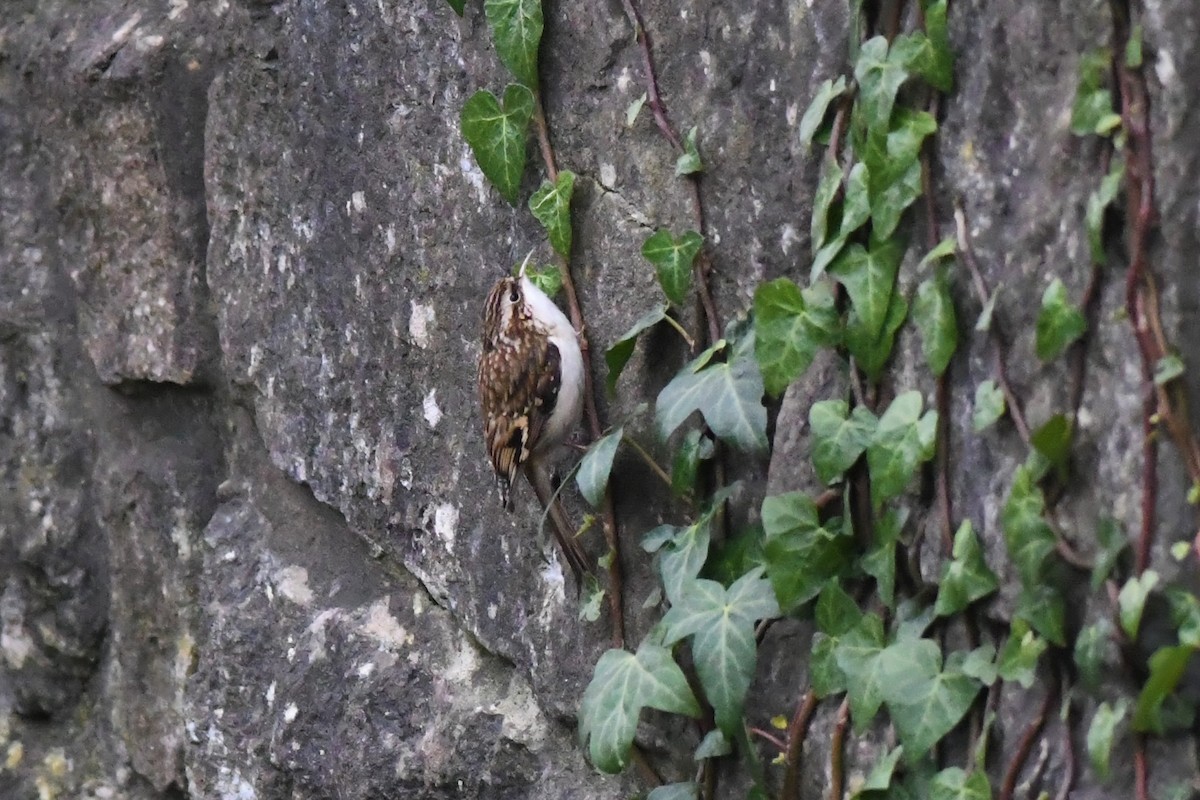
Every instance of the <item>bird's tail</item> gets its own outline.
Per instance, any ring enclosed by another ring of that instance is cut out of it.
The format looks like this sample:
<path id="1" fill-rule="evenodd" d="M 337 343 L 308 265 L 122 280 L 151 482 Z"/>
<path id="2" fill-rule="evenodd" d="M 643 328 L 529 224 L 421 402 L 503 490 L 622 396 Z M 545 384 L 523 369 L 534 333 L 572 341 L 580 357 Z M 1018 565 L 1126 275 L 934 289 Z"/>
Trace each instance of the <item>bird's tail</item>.
<path id="1" fill-rule="evenodd" d="M 575 579 L 577 591 L 582 589 L 584 574 L 593 574 L 589 558 L 574 534 L 574 530 L 559 499 L 551 490 L 546 473 L 535 464 L 527 462 L 525 466 L 526 476 L 533 487 L 543 509 L 549 508 L 552 526 L 556 542 L 570 568 Z"/>

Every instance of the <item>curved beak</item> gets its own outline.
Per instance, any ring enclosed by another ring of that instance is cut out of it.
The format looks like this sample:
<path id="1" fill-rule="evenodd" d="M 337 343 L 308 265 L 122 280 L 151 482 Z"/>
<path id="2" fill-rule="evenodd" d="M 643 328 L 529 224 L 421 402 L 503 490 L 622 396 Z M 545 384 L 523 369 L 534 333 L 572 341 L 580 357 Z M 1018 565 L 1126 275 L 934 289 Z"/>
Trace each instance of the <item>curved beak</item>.
<path id="1" fill-rule="evenodd" d="M 523 261 L 519 269 L 518 273 L 518 277 L 524 277 L 525 275 L 526 269 L 535 249 L 531 249 Z"/>

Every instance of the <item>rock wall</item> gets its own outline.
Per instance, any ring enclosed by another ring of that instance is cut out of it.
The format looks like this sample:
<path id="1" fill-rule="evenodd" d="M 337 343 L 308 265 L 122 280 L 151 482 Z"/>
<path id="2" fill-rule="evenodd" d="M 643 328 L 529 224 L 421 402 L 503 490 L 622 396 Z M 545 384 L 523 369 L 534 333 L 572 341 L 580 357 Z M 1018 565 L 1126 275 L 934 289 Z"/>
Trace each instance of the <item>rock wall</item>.
<path id="1" fill-rule="evenodd" d="M 175 798 L 623 798 L 637 792 L 637 777 L 601 778 L 585 763 L 573 732 L 576 703 L 608 638 L 607 623 L 583 624 L 556 560 L 535 535 L 538 513 L 524 488 L 517 516 L 500 513 L 477 432 L 474 385 L 480 303 L 490 283 L 532 248 L 550 256 L 536 223 L 485 183 L 458 130 L 458 109 L 475 88 L 505 85 L 477 3 L 459 20 L 442 0 L 191 0 L 10 0 L 0 12 L 0 797 Z M 1095 147 L 1067 130 L 1080 54 L 1110 41 L 1112 20 L 1096 2 L 952 2 L 950 35 L 958 54 L 956 90 L 943 101 L 935 173 L 939 222 L 948 231 L 961 201 L 1015 348 L 1031 354 L 1036 302 L 1052 268 L 1077 298 L 1088 276 L 1084 205 L 1097 180 Z M 849 24 L 844 3 L 643 3 L 670 112 L 683 127 L 700 126 L 717 300 L 726 318 L 746 308 L 759 280 L 806 274 L 817 157 L 800 146 L 794 129 L 819 80 L 844 72 Z M 642 60 L 620 2 L 548 5 L 542 57 L 548 111 L 561 163 L 576 172 L 576 273 L 592 342 L 607 346 L 644 312 L 655 281 L 638 251 L 651 228 L 690 226 L 690 202 L 648 113 L 627 126 L 626 109 L 642 92 Z M 1186 346 L 1200 329 L 1200 289 L 1191 277 L 1198 243 L 1200 12 L 1187 0 L 1151 0 L 1144 5 L 1162 232 L 1151 249 L 1173 340 Z M 1136 348 L 1122 319 L 1123 276 L 1106 279 L 1079 423 L 1079 446 L 1097 468 L 1059 507 L 1065 529 L 1090 530 L 1101 508 L 1137 529 L 1142 391 Z M 997 512 L 1023 448 L 1013 432 L 984 439 L 970 434 L 970 390 L 953 393 L 954 507 L 974 520 L 997 570 L 1006 562 Z M 636 538 L 670 513 L 643 490 L 648 474 L 633 460 L 617 469 L 631 641 L 638 641 L 658 614 L 642 606 L 654 586 Z M 809 627 L 793 620 L 771 628 L 751 704 L 761 719 L 789 710 L 804 684 Z M 812 487 L 801 466 L 808 398 L 797 384 L 779 410 L 772 463 L 744 466 L 751 492 Z M 1179 458 L 1163 446 L 1157 568 L 1185 581 L 1165 548 L 1193 530 Z M 661 340 L 635 358 L 608 413 L 622 415 L 653 394 L 684 356 Z M 654 717 L 640 738 L 673 779 L 690 775 L 694 731 Z M 1013 364 L 1033 419 L 1064 403 L 1063 375 L 1029 357 Z M 1197 774 L 1195 742 L 1181 737 L 1152 743 L 1155 787 Z M 821 798 L 834 708 L 820 708 L 805 760 L 805 798 Z M 1002 700 L 1000 750 L 1009 754 L 1040 698 L 1012 691 Z M 956 387 L 972 387 L 991 373 L 986 337 L 971 335 L 951 374 Z M 919 345 L 907 334 L 893 368 L 897 383 L 918 384 Z M 1106 788 L 1084 773 L 1072 797 L 1101 797 L 1132 780 L 1125 760 Z M 847 754 L 851 771 L 866 772 L 878 751 L 866 736 Z M 1066 758 L 1058 747 L 1042 763 L 1051 786 Z M 1051 719 L 1048 742 L 1083 736 Z"/>

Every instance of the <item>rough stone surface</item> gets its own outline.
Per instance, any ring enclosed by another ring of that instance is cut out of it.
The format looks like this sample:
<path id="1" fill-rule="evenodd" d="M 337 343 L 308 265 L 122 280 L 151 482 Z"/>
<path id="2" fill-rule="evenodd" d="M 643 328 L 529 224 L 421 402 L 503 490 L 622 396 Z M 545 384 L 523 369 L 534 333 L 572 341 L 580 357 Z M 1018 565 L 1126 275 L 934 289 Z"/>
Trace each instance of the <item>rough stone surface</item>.
<path id="1" fill-rule="evenodd" d="M 457 128 L 460 106 L 476 88 L 506 85 L 478 2 L 460 19 L 442 2 L 15 0 L 0 11 L 0 771 L 0 796 L 172 798 L 619 798 L 638 792 L 636 777 L 600 778 L 587 765 L 574 737 L 575 708 L 597 658 L 609 645 L 608 619 L 583 624 L 552 547 L 540 539 L 533 493 L 520 488 L 516 515 L 499 512 L 479 438 L 473 386 L 481 299 L 491 282 L 532 248 L 543 262 L 551 255 L 526 208 L 507 206 L 478 170 Z M 1100 176 L 1099 146 L 1068 131 L 1080 55 L 1111 40 L 1106 4 L 964 0 L 950 4 L 956 90 L 941 100 L 933 180 L 939 235 L 950 235 L 959 203 L 1012 346 L 1011 377 L 1035 426 L 1068 402 L 1063 362 L 1043 365 L 1032 355 L 1038 298 L 1053 275 L 1078 299 L 1090 277 L 1083 209 Z M 716 297 L 726 321 L 744 313 L 760 280 L 807 274 L 810 212 L 821 154 L 801 147 L 794 130 L 818 82 L 847 71 L 847 3 L 645 3 L 663 94 L 676 125 L 699 130 Z M 652 229 L 691 227 L 691 200 L 647 108 L 631 125 L 625 113 L 642 93 L 642 57 L 620 3 L 548 4 L 542 62 L 547 111 L 561 167 L 577 172 L 575 273 L 595 355 L 646 311 L 657 289 L 638 251 Z M 1160 217 L 1149 255 L 1162 286 L 1167 333 L 1190 366 L 1200 326 L 1200 295 L 1192 278 L 1198 236 L 1200 13 L 1186 0 L 1143 3 Z M 1099 517 L 1109 514 L 1132 533 L 1139 525 L 1142 395 L 1137 351 L 1123 316 L 1124 274 L 1110 267 L 1091 332 L 1074 457 L 1081 476 L 1057 503 L 1056 523 L 1088 557 Z M 973 387 L 993 374 L 992 345 L 972 327 L 979 306 L 966 279 L 956 281 L 962 348 L 951 369 L 950 485 L 956 518 L 971 518 L 1006 589 L 985 609 L 985 632 L 1006 623 L 1016 595 L 998 519 L 1010 478 L 1026 450 L 1007 421 L 980 435 L 971 430 Z M 806 460 L 810 402 L 847 393 L 844 365 L 827 358 L 790 389 L 774 413 L 772 458 L 729 461 L 751 509 L 766 491 L 820 490 Z M 623 451 L 613 480 L 623 534 L 629 642 L 637 643 L 658 618 L 651 562 L 636 545 L 643 531 L 684 517 L 642 462 Z M 768 629 L 746 714 L 756 727 L 792 710 L 806 683 L 811 623 L 784 619 Z M 1084 733 L 1095 703 L 1077 700 L 1069 727 L 1053 716 L 1022 778 L 1052 792 L 1065 773 L 1068 736 L 1079 766 L 1074 798 L 1130 795 L 1132 764 L 1122 752 L 1106 785 L 1083 766 Z M 637 411 L 687 357 L 669 330 L 647 336 L 602 410 L 611 421 Z M 1167 551 L 1196 528 L 1178 455 L 1162 446 L 1155 569 L 1181 585 L 1196 581 Z M 698 731 L 674 718 L 647 714 L 638 738 L 668 778 L 691 777 Z M 998 779 L 1054 677 L 1045 670 L 1032 690 L 1003 692 L 989 774 Z M 1200 773 L 1194 740 L 1183 736 L 1152 741 L 1152 797 Z M 803 757 L 803 798 L 824 796 L 836 702 L 819 706 Z M 905 497 L 924 575 L 937 576 L 942 557 L 929 480 Z M 904 332 L 883 390 L 933 387 L 914 334 Z M 878 723 L 846 747 L 850 786 L 884 753 L 890 733 Z M 1073 626 L 1107 615 L 1081 574 L 1070 574 Z M 903 284 L 910 291 L 929 230 L 915 221 Z M 726 769 L 722 793 L 743 794 L 749 777 Z M 643 413 L 628 426 L 650 441 L 651 421 Z M 1135 690 L 1114 676 L 1104 690 L 1112 697 Z M 605 547 L 593 531 L 584 544 L 597 557 Z"/>

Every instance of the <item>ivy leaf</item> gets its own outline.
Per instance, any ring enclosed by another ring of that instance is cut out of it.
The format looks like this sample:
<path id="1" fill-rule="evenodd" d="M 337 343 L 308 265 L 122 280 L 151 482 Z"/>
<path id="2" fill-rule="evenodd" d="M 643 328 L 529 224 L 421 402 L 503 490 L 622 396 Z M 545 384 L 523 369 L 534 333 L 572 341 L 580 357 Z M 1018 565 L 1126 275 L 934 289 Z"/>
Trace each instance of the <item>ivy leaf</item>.
<path id="1" fill-rule="evenodd" d="M 1035 347 L 1038 358 L 1044 361 L 1051 360 L 1059 355 L 1073 342 L 1086 332 L 1087 324 L 1083 314 L 1069 302 L 1064 285 L 1060 278 L 1055 278 L 1043 293 L 1042 306 L 1036 322 Z"/>
<path id="2" fill-rule="evenodd" d="M 1182 360 L 1177 355 L 1171 354 L 1158 359 L 1155 366 L 1153 380 L 1156 385 L 1163 385 L 1181 376 L 1185 370 Z"/>
<path id="3" fill-rule="evenodd" d="M 532 213 L 547 231 L 549 241 L 556 252 L 565 257 L 569 257 L 572 244 L 572 229 L 570 213 L 570 205 L 575 182 L 575 174 L 567 170 L 561 170 L 555 183 L 545 181 L 540 189 L 531 196 L 529 206 Z"/>
<path id="4" fill-rule="evenodd" d="M 538 51 L 543 30 L 543 16 L 541 0 L 485 0 L 484 7 L 487 22 L 493 33 L 497 53 L 503 63 L 525 87 L 536 90 L 539 84 L 538 73 Z"/>
<path id="5" fill-rule="evenodd" d="M 957 321 L 952 300 L 944 273 L 940 273 L 937 277 L 925 280 L 919 286 L 916 300 L 913 305 L 913 317 L 922 337 L 922 348 L 926 361 L 935 377 L 940 377 L 945 371 L 957 347 Z"/>
<path id="6" fill-rule="evenodd" d="M 813 690 L 820 699 L 846 690 L 846 679 L 836 662 L 836 651 L 841 636 L 852 630 L 861 623 L 863 616 L 856 603 L 841 587 L 837 581 L 831 581 L 823 589 L 816 603 L 815 618 L 818 630 L 814 635 L 809 665 L 810 679 Z"/>
<path id="7" fill-rule="evenodd" d="M 603 499 L 616 453 L 623 436 L 623 428 L 618 428 L 592 444 L 581 461 L 576 476 L 576 481 L 582 495 L 593 508 L 597 508 Z"/>
<path id="8" fill-rule="evenodd" d="M 828 528 L 821 525 L 815 503 L 806 495 L 798 491 L 767 497 L 762 503 L 761 516 L 765 534 L 764 558 L 768 574 L 782 608 L 789 613 L 818 595 L 828 581 L 835 578 L 849 565 L 853 549 L 853 537 L 842 533 L 840 522 L 830 522 Z"/>
<path id="9" fill-rule="evenodd" d="M 1165 731 L 1162 709 L 1164 702 L 1173 692 L 1183 675 L 1191 658 L 1195 652 L 1195 648 L 1186 645 L 1159 648 L 1150 659 L 1150 674 L 1138 697 L 1133 718 L 1133 729 L 1139 732 L 1151 732 L 1162 735 Z"/>
<path id="10" fill-rule="evenodd" d="M 1013 618 L 1025 620 L 1040 634 L 1054 644 L 1061 646 L 1066 645 L 1065 602 L 1060 587 L 1055 583 L 1044 583 L 1023 587 L 1018 597 Z"/>
<path id="11" fill-rule="evenodd" d="M 921 168 L 919 156 L 924 140 L 938 129 L 933 116 L 925 112 L 900 108 L 894 111 L 886 136 L 872 136 L 867 141 L 864 157 L 870 172 L 870 198 L 873 235 L 880 240 L 890 237 L 895 230 L 903 213 L 922 194 Z"/>
<path id="12" fill-rule="evenodd" d="M 991 788 L 986 773 L 982 771 L 966 772 L 957 766 L 942 770 L 934 777 L 931 787 L 930 800 L 992 800 Z M 944 1 L 940 4 L 944 6 Z"/>
<path id="13" fill-rule="evenodd" d="M 855 627 L 861 620 L 863 615 L 854 599 L 849 596 L 837 581 L 828 584 L 821 592 L 815 607 L 815 619 L 818 630 L 832 636 L 845 634 Z"/>
<path id="14" fill-rule="evenodd" d="M 654 265 L 660 283 L 667 298 L 675 305 L 684 305 L 691 282 L 693 262 L 703 243 L 703 237 L 692 231 L 687 231 L 678 238 L 674 238 L 667 230 L 659 230 L 646 240 L 642 248 L 642 255 Z"/>
<path id="15" fill-rule="evenodd" d="M 851 412 L 845 400 L 825 400 L 814 403 L 810 409 L 809 420 L 813 438 L 811 458 L 818 478 L 827 485 L 834 482 L 853 465 L 866 450 L 876 431 L 878 420 L 870 410 L 863 406 L 858 406 Z"/>
<path id="16" fill-rule="evenodd" d="M 1121 117 L 1114 112 L 1113 96 L 1110 90 L 1104 87 L 1105 76 L 1110 73 L 1111 53 L 1106 48 L 1082 55 L 1079 68 L 1079 81 L 1072 110 L 1070 127 L 1073 134 L 1082 136 L 1092 134 L 1106 135 L 1121 124 Z"/>
<path id="17" fill-rule="evenodd" d="M 1122 630 L 1132 640 L 1136 640 L 1146 601 L 1151 591 L 1157 584 L 1159 580 L 1158 574 L 1153 570 L 1146 570 L 1139 576 L 1132 577 L 1124 584 L 1118 596 L 1119 617 Z"/>
<path id="18" fill-rule="evenodd" d="M 870 251 L 856 243 L 845 248 L 829 268 L 829 273 L 844 286 L 866 336 L 877 338 L 883 331 L 895 285 L 903 250 L 897 242 L 889 241 L 876 243 Z"/>
<path id="19" fill-rule="evenodd" d="M 780 610 L 770 584 L 762 575 L 762 568 L 756 568 L 739 579 L 727 590 L 717 581 L 699 579 L 686 582 L 681 596 L 663 618 L 666 634 L 665 644 L 669 645 L 686 637 L 692 637 L 692 654 L 705 696 L 713 706 L 716 723 L 728 738 L 733 738 L 741 724 L 743 703 L 753 677 L 756 660 L 755 624 L 757 620 L 779 616 Z"/>
<path id="20" fill-rule="evenodd" d="M 1036 635 L 1023 620 L 1014 620 L 1008 637 L 998 659 L 997 668 L 999 676 L 1007 682 L 1015 682 L 1027 689 L 1032 686 L 1036 676 L 1036 667 L 1041 655 L 1047 648 L 1047 643 Z"/>
<path id="21" fill-rule="evenodd" d="M 471 149 L 482 172 L 510 203 L 515 204 L 525 167 L 527 127 L 533 111 L 534 99 L 529 89 L 519 84 L 512 84 L 505 89 L 503 107 L 491 92 L 481 89 L 469 98 L 462 109 L 460 122 L 463 135 Z"/>
<path id="22" fill-rule="evenodd" d="M 834 297 L 827 283 L 821 281 L 802 291 L 789 278 L 780 278 L 756 287 L 754 302 L 755 351 L 768 395 L 779 395 L 793 381 L 807 370 L 819 348 L 836 346 L 840 339 L 840 321 Z"/>
<path id="23" fill-rule="evenodd" d="M 845 337 L 847 348 L 870 380 L 877 381 L 883 368 L 891 354 L 896 332 L 904 322 L 908 312 L 908 304 L 900 292 L 893 292 L 882 331 L 877 335 L 872 335 L 862 323 L 856 312 L 852 309 L 847 319 Z"/>
<path id="24" fill-rule="evenodd" d="M 948 616 L 963 610 L 972 603 L 999 589 L 998 579 L 986 564 L 982 550 L 970 520 L 964 520 L 955 534 L 951 561 L 943 569 L 934 612 L 939 616 Z"/>
<path id="25" fill-rule="evenodd" d="M 579 719 L 580 743 L 588 746 L 592 762 L 599 770 L 612 774 L 620 772 L 626 764 L 642 707 L 647 707 L 697 718 L 701 716 L 700 707 L 688 686 L 687 679 L 666 648 L 644 642 L 634 654 L 624 650 L 610 649 L 599 660 L 583 697 Z"/>
<path id="26" fill-rule="evenodd" d="M 800 143 L 807 149 L 811 146 L 812 137 L 826 116 L 829 105 L 835 99 L 845 93 L 847 86 L 845 77 L 839 77 L 836 82 L 831 79 L 826 80 L 819 85 L 815 96 L 804 113 L 800 121 L 798 131 Z"/>
<path id="27" fill-rule="evenodd" d="M 1106 655 L 1111 647 L 1112 625 L 1104 618 L 1082 629 L 1076 639 L 1074 650 L 1074 658 L 1083 685 L 1093 692 L 1099 688 L 1106 661 Z"/>
<path id="28" fill-rule="evenodd" d="M 903 492 L 919 464 L 933 457 L 936 439 L 937 413 L 931 410 L 921 416 L 922 402 L 921 394 L 914 390 L 898 395 L 880 418 L 872 441 L 866 450 L 871 479 L 873 501 L 878 505 Z"/>
<path id="29" fill-rule="evenodd" d="M 1038 452 L 1046 458 L 1050 465 L 1060 470 L 1064 469 L 1070 454 L 1070 448 L 1072 437 L 1072 426 L 1064 414 L 1059 413 L 1054 415 L 1045 423 L 1033 432 L 1031 436 L 1031 443 Z"/>
<path id="30" fill-rule="evenodd" d="M 732 754 L 732 746 L 726 738 L 720 729 L 713 729 L 706 734 L 697 748 L 693 756 L 694 760 L 699 761 L 704 759 L 721 757 Z"/>
<path id="31" fill-rule="evenodd" d="M 660 393 L 656 401 L 656 416 L 661 435 L 666 438 L 695 411 L 699 410 L 715 435 L 747 452 L 759 452 L 766 449 L 766 409 L 762 404 L 763 380 L 754 355 L 754 333 L 752 329 L 740 333 L 727 362 L 707 364 L 711 356 L 702 355 L 685 366 Z"/>
<path id="32" fill-rule="evenodd" d="M 1100 187 L 1090 195 L 1087 203 L 1085 217 L 1092 263 L 1103 266 L 1107 261 L 1104 249 L 1103 232 L 1104 215 L 1108 207 L 1113 203 L 1117 196 L 1124 178 L 1124 161 L 1115 158 L 1108 174 L 1102 179 Z"/>
<path id="33" fill-rule="evenodd" d="M 1043 492 L 1036 486 L 1032 472 L 1024 465 L 1016 470 L 1013 485 L 1001 514 L 1001 523 L 1009 553 L 1020 574 L 1022 583 L 1027 586 L 1038 584 L 1044 575 L 1049 558 L 1056 548 L 1055 536 L 1043 516 L 1045 508 Z"/>
<path id="34" fill-rule="evenodd" d="M 867 127 L 873 130 L 887 130 L 898 90 L 909 77 L 907 61 L 909 54 L 903 47 L 893 47 L 889 53 L 887 38 L 877 35 L 862 44 L 855 66 L 855 77 L 858 83 Z M 897 37 L 898 44 L 901 37 Z"/>
<path id="35" fill-rule="evenodd" d="M 593 622 L 598 620 L 601 612 L 602 604 L 606 592 L 601 586 L 597 578 L 587 573 L 584 577 L 584 583 L 578 619 L 582 621 Z"/>
<path id="36" fill-rule="evenodd" d="M 950 44 L 947 23 L 947 0 L 936 0 L 924 4 L 925 29 L 930 46 L 930 56 L 922 71 L 923 77 L 938 91 L 948 94 L 953 88 L 953 54 Z"/>
<path id="37" fill-rule="evenodd" d="M 895 574 L 897 541 L 907 515 L 906 511 L 901 512 L 891 509 L 881 518 L 876 526 L 876 542 L 874 547 L 861 558 L 860 565 L 865 573 L 875 578 L 878 595 L 886 608 L 893 609 L 895 604 Z"/>
<path id="38" fill-rule="evenodd" d="M 1003 392 L 999 389 L 994 381 L 989 379 L 984 381 L 977 386 L 974 398 L 974 408 L 972 418 L 972 425 L 975 432 L 980 432 L 996 422 L 1005 413 L 1006 404 Z"/>
<path id="39" fill-rule="evenodd" d="M 1168 588 L 1167 595 L 1171 609 L 1173 623 L 1176 628 L 1180 643 L 1195 647 L 1200 647 L 1200 599 L 1186 589 Z"/>
<path id="40" fill-rule="evenodd" d="M 840 189 L 844 173 L 840 165 L 830 158 L 822 162 L 822 171 L 814 195 L 812 216 L 810 226 L 810 235 L 812 250 L 815 257 L 824 245 L 829 223 L 829 211 Z M 823 271 L 823 266 L 819 271 L 815 262 L 809 279 L 815 281 Z M 837 253 L 829 254 L 829 258 Z"/>
<path id="41" fill-rule="evenodd" d="M 955 669 L 987 686 L 992 685 L 998 677 L 998 668 L 995 662 L 996 653 L 994 647 L 988 643 L 969 651 L 954 651 L 947 658 L 947 668 Z"/>
<path id="42" fill-rule="evenodd" d="M 875 764 L 862 785 L 858 787 L 855 797 L 861 797 L 865 792 L 884 791 L 889 789 L 898 762 L 903 753 L 903 746 L 898 746 L 890 751 L 885 757 Z"/>
<path id="43" fill-rule="evenodd" d="M 687 526 L 660 525 L 643 536 L 642 547 L 646 552 L 657 553 L 659 572 L 667 599 L 673 604 L 678 602 L 685 584 L 697 576 L 708 559 L 712 520 L 727 500 L 739 491 L 740 484 L 736 482 L 714 493 L 706 508 L 695 522 Z"/>
<path id="44" fill-rule="evenodd" d="M 562 286 L 562 275 L 557 266 L 551 265 L 542 268 L 530 266 L 526 267 L 525 275 L 532 283 L 549 297 L 553 298 L 560 290 Z"/>
<path id="45" fill-rule="evenodd" d="M 666 317 L 668 306 L 664 304 L 657 307 L 648 312 L 638 319 L 630 329 L 615 343 L 606 351 L 605 359 L 608 370 L 606 381 L 607 391 L 611 394 L 615 392 L 616 385 L 621 373 L 633 354 L 638 337 L 644 332 L 651 328 Z"/>
<path id="46" fill-rule="evenodd" d="M 679 782 L 656 787 L 647 795 L 646 800 L 695 800 L 698 796 L 698 786 L 693 782 Z"/>
<path id="47" fill-rule="evenodd" d="M 704 168 L 697 147 L 697 127 L 693 126 L 685 136 L 683 146 L 684 152 L 677 158 L 675 169 L 676 176 L 682 176 L 701 172 Z"/>
<path id="48" fill-rule="evenodd" d="M 713 457 L 714 449 L 713 441 L 702 434 L 700 430 L 694 429 L 686 434 L 677 451 L 673 461 L 671 479 L 672 489 L 678 496 L 688 496 L 694 492 L 700 461 Z"/>
<path id="49" fill-rule="evenodd" d="M 1093 769 L 1101 779 L 1106 781 L 1110 774 L 1110 758 L 1117 728 L 1128 712 L 1128 702 L 1123 697 L 1115 707 L 1106 702 L 1102 703 L 1096 711 L 1088 730 L 1086 740 L 1087 752 Z"/>
<path id="50" fill-rule="evenodd" d="M 467 0 L 447 0 L 448 4 L 455 12 L 458 16 L 462 17 L 464 12 L 465 2 Z"/>
<path id="51" fill-rule="evenodd" d="M 835 653 L 836 664 L 846 679 L 847 693 L 855 729 L 861 733 L 875 716 L 883 702 L 885 678 L 881 656 L 884 651 L 884 635 L 880 619 L 872 613 L 864 616 L 857 626 L 840 638 Z"/>
<path id="52" fill-rule="evenodd" d="M 881 654 L 884 697 L 901 742 L 904 746 L 906 762 L 913 763 L 922 758 L 938 740 L 955 727 L 969 709 L 981 686 L 977 681 L 960 672 L 941 669 L 941 651 L 936 643 L 927 638 L 899 640 L 887 648 Z"/>

